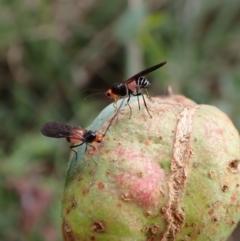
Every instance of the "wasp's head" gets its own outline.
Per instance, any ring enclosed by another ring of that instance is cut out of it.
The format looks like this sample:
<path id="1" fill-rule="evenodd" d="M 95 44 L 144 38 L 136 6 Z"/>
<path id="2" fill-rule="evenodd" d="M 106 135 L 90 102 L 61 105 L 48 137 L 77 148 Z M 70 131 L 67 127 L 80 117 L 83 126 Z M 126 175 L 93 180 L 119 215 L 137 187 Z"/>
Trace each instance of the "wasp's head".
<path id="1" fill-rule="evenodd" d="M 108 89 L 106 92 L 106 96 L 109 98 L 114 98 L 116 101 L 119 97 L 119 95 L 114 92 L 112 88 Z"/>
<path id="2" fill-rule="evenodd" d="M 112 89 L 108 89 L 106 92 L 106 96 L 109 98 L 115 98 L 115 94 L 113 93 Z"/>
<path id="3" fill-rule="evenodd" d="M 100 134 L 97 134 L 95 138 L 95 142 L 100 143 L 103 141 L 104 135 Z"/>

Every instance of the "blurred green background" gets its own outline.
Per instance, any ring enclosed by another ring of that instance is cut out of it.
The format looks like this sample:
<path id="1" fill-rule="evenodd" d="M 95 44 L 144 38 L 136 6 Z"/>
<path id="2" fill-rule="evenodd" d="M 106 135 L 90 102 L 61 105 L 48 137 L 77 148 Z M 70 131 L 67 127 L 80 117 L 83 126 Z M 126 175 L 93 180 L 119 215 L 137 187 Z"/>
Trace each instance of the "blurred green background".
<path id="1" fill-rule="evenodd" d="M 66 141 L 47 138 L 41 135 L 40 128 L 47 121 L 56 120 L 75 125 L 87 127 L 102 109 L 112 101 L 102 94 L 84 99 L 88 94 L 94 93 L 90 89 L 95 89 L 104 92 L 114 83 L 120 82 L 142 70 L 164 60 L 168 61 L 167 65 L 149 75 L 152 84 L 149 90 L 151 96 L 164 94 L 168 85 L 171 85 L 175 93 L 182 93 L 199 103 L 215 105 L 229 115 L 238 129 L 240 129 L 240 115 L 239 111 L 240 93 L 240 0 L 180 0 L 176 1 L 158 0 L 81 1 L 73 0 L 57 0 L 53 1 L 37 0 L 1 0 L 0 6 L 0 147 L 1 166 L 0 171 L 0 240 L 12 241 L 35 240 L 53 241 L 62 240 L 61 229 L 61 199 L 69 154 L 69 146 Z M 240 236 L 237 229 L 229 241 L 240 240 Z"/>

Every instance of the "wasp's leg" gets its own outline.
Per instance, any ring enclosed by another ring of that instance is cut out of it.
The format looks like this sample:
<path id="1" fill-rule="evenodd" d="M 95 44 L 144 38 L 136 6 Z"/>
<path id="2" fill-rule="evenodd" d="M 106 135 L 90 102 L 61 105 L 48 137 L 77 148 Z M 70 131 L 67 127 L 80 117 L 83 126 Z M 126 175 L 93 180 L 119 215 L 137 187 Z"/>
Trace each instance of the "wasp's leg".
<path id="1" fill-rule="evenodd" d="M 92 149 L 93 147 L 93 150 L 97 150 L 98 148 L 92 145 L 88 144 L 88 147 L 89 145 Z"/>
<path id="2" fill-rule="evenodd" d="M 140 104 L 139 99 L 139 95 L 141 95 L 141 93 L 139 93 L 139 89 L 137 89 L 136 92 L 137 93 L 133 96 L 137 96 L 138 103 L 139 109 L 140 111 Z"/>
<path id="3" fill-rule="evenodd" d="M 74 152 L 76 156 L 75 158 L 77 161 L 78 154 L 77 153 L 73 148 L 83 145 L 85 142 L 83 142 L 80 144 L 70 146 L 70 149 Z"/>
<path id="4" fill-rule="evenodd" d="M 89 146 L 94 150 L 98 151 L 99 153 L 98 147 L 97 149 L 97 145 L 96 147 L 88 143 L 86 146 L 86 150 L 87 150 L 87 146 Z M 97 165 L 97 163 L 93 158 L 94 163 Z M 99 159 L 99 154 L 98 157 Z"/>
<path id="5" fill-rule="evenodd" d="M 131 96 L 131 95 L 132 94 L 128 93 L 127 105 L 128 105 L 130 109 L 130 113 L 129 120 L 131 117 L 132 113 L 132 109 L 129 103 Z"/>
<path id="6" fill-rule="evenodd" d="M 146 94 L 148 98 L 152 103 L 153 101 L 148 92 L 147 88 L 144 88 L 146 92 Z"/>
<path id="7" fill-rule="evenodd" d="M 115 109 L 116 112 L 118 110 L 117 105 L 117 101 L 118 103 L 119 98 L 114 98 L 114 102 L 113 105 Z"/>
<path id="8" fill-rule="evenodd" d="M 143 94 L 139 92 L 135 94 L 132 95 L 136 96 L 140 96 L 141 95 L 142 96 L 145 107 L 150 117 L 152 118 L 152 116 L 149 111 L 147 105 Z"/>

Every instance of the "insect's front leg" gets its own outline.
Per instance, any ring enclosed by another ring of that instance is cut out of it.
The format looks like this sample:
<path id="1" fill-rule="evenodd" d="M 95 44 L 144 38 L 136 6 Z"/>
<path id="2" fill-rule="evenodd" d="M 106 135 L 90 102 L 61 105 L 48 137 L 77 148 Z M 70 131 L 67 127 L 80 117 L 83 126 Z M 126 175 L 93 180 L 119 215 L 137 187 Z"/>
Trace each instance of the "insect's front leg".
<path id="1" fill-rule="evenodd" d="M 115 109 L 115 113 L 118 109 L 117 106 L 117 103 L 119 99 L 119 97 L 115 98 L 114 97 L 114 101 L 113 105 Z"/>
<path id="2" fill-rule="evenodd" d="M 91 147 L 93 151 L 97 151 L 99 155 L 99 150 L 98 146 L 96 142 L 94 142 L 95 146 L 88 143 L 86 146 L 90 146 Z M 97 165 L 97 163 L 93 158 L 94 163 Z M 99 160 L 99 156 L 98 154 L 98 158 Z M 91 154 L 92 154 L 92 153 L 91 152 Z"/>
<path id="3" fill-rule="evenodd" d="M 130 114 L 129 119 L 131 118 L 132 113 L 132 109 L 129 103 L 131 96 L 131 95 L 132 94 L 128 93 L 127 105 L 128 105 L 130 110 Z"/>

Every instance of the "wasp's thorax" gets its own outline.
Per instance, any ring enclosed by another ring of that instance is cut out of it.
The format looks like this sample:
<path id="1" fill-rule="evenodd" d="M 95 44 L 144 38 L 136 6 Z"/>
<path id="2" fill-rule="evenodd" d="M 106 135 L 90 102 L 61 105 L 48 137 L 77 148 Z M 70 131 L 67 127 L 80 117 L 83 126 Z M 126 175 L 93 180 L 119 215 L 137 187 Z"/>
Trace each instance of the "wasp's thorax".
<path id="1" fill-rule="evenodd" d="M 103 141 L 103 137 L 105 137 L 101 134 L 97 134 L 93 131 L 89 130 L 90 131 L 86 131 L 83 136 L 84 140 L 84 142 L 89 143 L 95 142 L 100 143 Z"/>
<path id="2" fill-rule="evenodd" d="M 89 143 L 91 143 L 95 141 L 96 137 L 96 133 L 90 130 L 89 130 L 85 132 L 83 136 L 84 142 Z"/>

